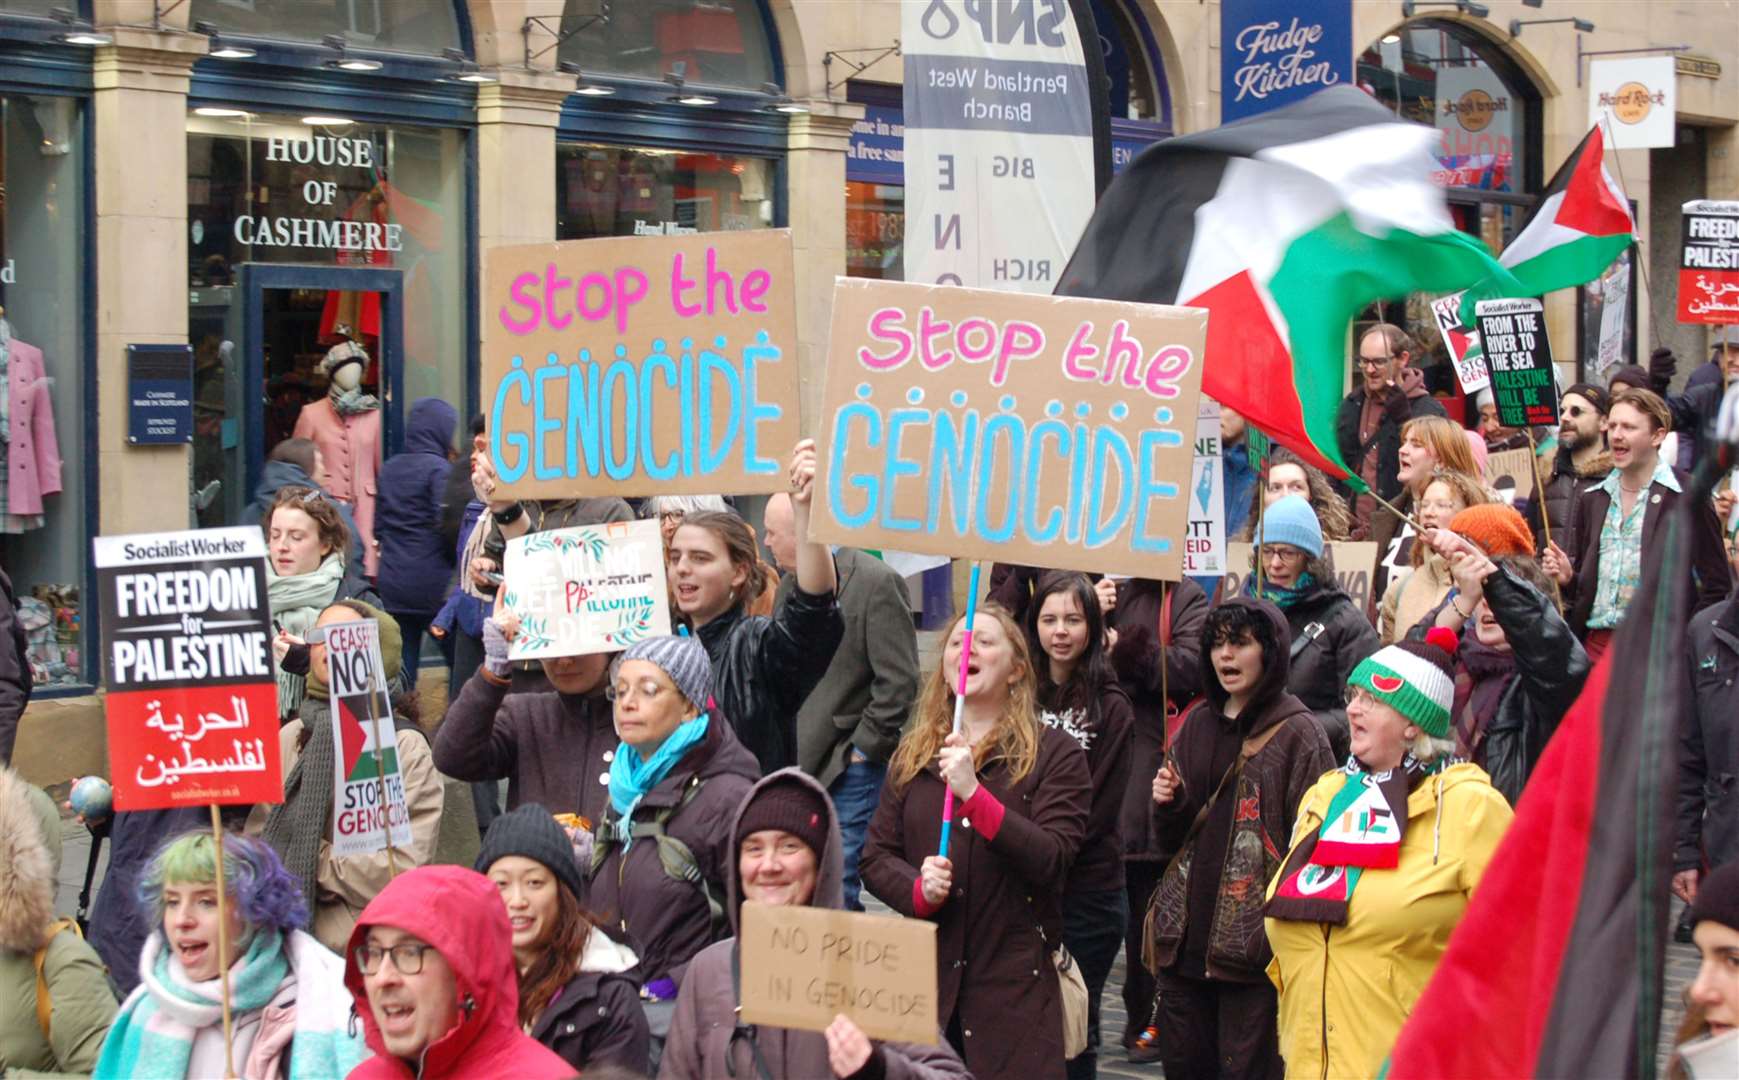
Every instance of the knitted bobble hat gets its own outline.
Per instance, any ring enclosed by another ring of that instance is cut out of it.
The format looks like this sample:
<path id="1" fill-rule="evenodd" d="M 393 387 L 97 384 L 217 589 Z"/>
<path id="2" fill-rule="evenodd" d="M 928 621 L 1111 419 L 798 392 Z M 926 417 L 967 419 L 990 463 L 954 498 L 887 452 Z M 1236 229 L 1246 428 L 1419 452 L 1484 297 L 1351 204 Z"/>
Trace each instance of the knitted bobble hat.
<path id="1" fill-rule="evenodd" d="M 1432 737 L 1445 738 L 1449 734 L 1451 710 L 1454 698 L 1454 671 L 1452 655 L 1457 645 L 1455 635 L 1447 629 L 1435 627 L 1428 632 L 1425 642 L 1402 641 L 1382 649 L 1359 663 L 1348 680 L 1348 686 L 1364 689 Z"/>
<path id="2" fill-rule="evenodd" d="M 1266 544 L 1286 544 L 1304 551 L 1312 558 L 1321 558 L 1324 544 L 1320 523 L 1314 510 L 1304 497 L 1296 494 L 1282 497 L 1263 509 L 1259 531 L 1255 539 L 1257 549 Z"/>

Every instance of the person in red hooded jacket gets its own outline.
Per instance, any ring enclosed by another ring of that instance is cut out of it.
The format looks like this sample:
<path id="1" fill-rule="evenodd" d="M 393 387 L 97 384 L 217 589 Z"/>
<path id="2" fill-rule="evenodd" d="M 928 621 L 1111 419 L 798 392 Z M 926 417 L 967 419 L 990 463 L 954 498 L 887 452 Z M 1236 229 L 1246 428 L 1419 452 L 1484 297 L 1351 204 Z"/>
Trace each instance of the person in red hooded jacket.
<path id="1" fill-rule="evenodd" d="M 509 921 L 494 884 L 481 874 L 455 865 L 417 867 L 395 878 L 364 908 L 345 951 L 345 984 L 353 995 L 368 1045 L 376 1055 L 350 1072 L 351 1080 L 378 1080 L 501 1077 L 536 1080 L 572 1077 L 574 1070 L 565 1060 L 524 1033 L 517 1024 L 518 988 Z"/>

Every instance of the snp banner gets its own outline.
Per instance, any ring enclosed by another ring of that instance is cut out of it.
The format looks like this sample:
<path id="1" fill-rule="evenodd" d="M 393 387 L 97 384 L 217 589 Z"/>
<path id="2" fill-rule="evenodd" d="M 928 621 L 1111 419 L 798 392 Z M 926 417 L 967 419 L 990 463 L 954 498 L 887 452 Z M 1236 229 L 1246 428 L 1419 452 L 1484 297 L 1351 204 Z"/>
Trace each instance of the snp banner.
<path id="1" fill-rule="evenodd" d="M 904 248 L 906 281 L 1050 294 L 1090 215 L 1096 199 L 1092 99 L 1081 40 L 1067 0 L 901 0 L 904 79 L 906 230 Z"/>

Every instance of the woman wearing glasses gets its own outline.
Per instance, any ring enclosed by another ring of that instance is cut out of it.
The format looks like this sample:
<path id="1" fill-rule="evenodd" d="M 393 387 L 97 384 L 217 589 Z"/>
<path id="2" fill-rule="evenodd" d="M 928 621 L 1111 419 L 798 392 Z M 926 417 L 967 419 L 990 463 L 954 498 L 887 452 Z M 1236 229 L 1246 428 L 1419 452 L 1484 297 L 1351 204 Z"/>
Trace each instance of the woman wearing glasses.
<path id="1" fill-rule="evenodd" d="M 1274 955 L 1267 972 L 1279 992 L 1279 1046 L 1289 1077 L 1376 1076 L 1433 972 L 1512 817 L 1508 804 L 1480 767 L 1456 759 L 1451 714 L 1455 693 L 1452 632 L 1434 628 L 1426 641 L 1392 644 L 1360 663 L 1347 681 L 1351 755 L 1344 766 L 1323 776 L 1303 797 L 1293 828 L 1291 851 L 1268 887 L 1266 931 Z"/>
<path id="2" fill-rule="evenodd" d="M 209 832 L 191 832 L 175 838 L 158 851 L 141 880 L 138 898 L 157 923 L 139 958 L 141 985 L 127 998 L 104 1043 L 94 1076 L 105 1078 L 220 1076 L 310 1078 L 342 1077 L 370 1055 L 360 1033 L 350 1023 L 350 1004 L 343 985 L 344 961 L 297 927 L 307 923 L 308 911 L 299 887 L 268 844 L 240 836 L 224 837 L 222 882 L 218 881 L 213 838 Z M 225 1065 L 219 925 L 225 925 L 232 1024 L 231 1073 Z M 218 889 L 225 904 L 220 918 Z"/>

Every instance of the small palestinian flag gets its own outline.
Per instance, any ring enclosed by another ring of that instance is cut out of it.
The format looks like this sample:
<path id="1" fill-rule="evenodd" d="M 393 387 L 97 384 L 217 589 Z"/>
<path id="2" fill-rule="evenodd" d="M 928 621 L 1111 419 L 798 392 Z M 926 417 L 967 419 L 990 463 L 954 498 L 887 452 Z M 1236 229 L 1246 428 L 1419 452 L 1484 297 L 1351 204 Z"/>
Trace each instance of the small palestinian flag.
<path id="1" fill-rule="evenodd" d="M 1442 190 L 1432 182 L 1438 131 L 1402 120 L 1351 85 L 1322 90 L 1302 101 L 1216 129 L 1154 144 L 1125 169 L 1103 196 L 1056 290 L 1067 295 L 1205 307 L 1210 313 L 1202 390 L 1314 464 L 1362 489 L 1337 447 L 1335 421 L 1348 366 L 1347 335 L 1351 320 L 1374 300 L 1484 286 L 1491 294 L 1516 295 L 1516 283 L 1477 239 L 1455 230 Z"/>
<path id="2" fill-rule="evenodd" d="M 380 732 L 385 742 L 377 759 L 376 750 L 375 725 L 366 715 L 367 697 L 346 697 L 338 699 L 342 738 L 342 774 L 345 781 L 373 780 L 383 774 L 389 778 L 398 772 L 396 735 L 389 701 L 382 695 L 375 700 Z"/>
<path id="3" fill-rule="evenodd" d="M 1511 271 L 1523 288 L 1518 296 L 1540 296 L 1549 291 L 1581 285 L 1597 278 L 1633 241 L 1634 225 L 1624 193 L 1603 165 L 1603 130 L 1595 125 L 1553 178 L 1527 225 L 1503 251 L 1499 261 Z"/>

